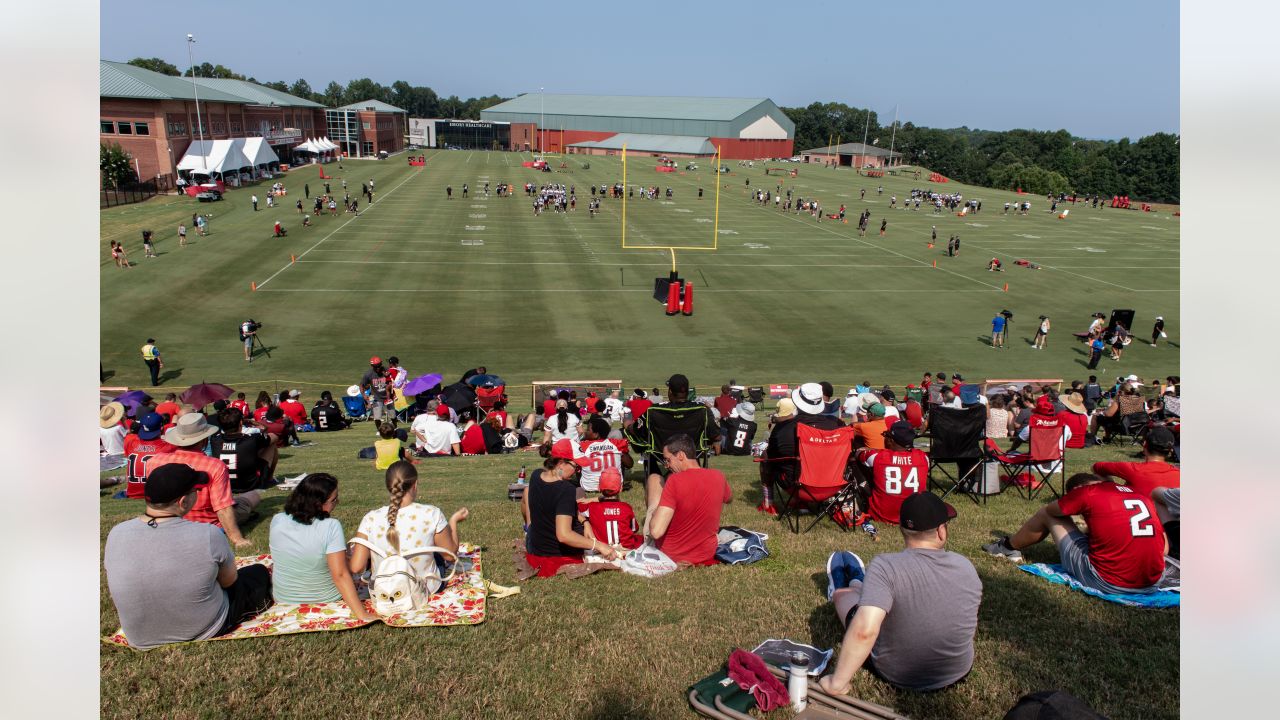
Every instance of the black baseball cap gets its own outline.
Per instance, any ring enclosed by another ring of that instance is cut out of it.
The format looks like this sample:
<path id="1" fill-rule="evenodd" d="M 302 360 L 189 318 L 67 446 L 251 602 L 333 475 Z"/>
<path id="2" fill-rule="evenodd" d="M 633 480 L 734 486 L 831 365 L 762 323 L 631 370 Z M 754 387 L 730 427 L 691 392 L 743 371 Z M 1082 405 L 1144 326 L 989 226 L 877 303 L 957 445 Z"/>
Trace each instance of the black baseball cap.
<path id="1" fill-rule="evenodd" d="M 689 380 L 685 375 L 677 373 L 671 376 L 667 381 L 666 386 L 673 391 L 687 391 L 689 387 Z"/>
<path id="2" fill-rule="evenodd" d="M 1176 443 L 1175 435 L 1167 427 L 1161 426 L 1150 428 L 1146 437 L 1146 442 L 1149 447 L 1165 451 L 1169 451 L 1173 449 Z"/>
<path id="3" fill-rule="evenodd" d="M 890 438 L 899 445 L 907 448 L 911 448 L 917 435 L 910 422 L 904 420 L 900 420 L 893 423 L 883 434 L 886 437 Z"/>
<path id="4" fill-rule="evenodd" d="M 193 490 L 206 487 L 210 479 L 207 473 L 197 471 L 187 465 L 180 463 L 168 463 L 152 470 L 146 479 L 144 487 L 145 499 L 155 505 L 164 505 L 169 504 L 183 497 Z"/>
<path id="5" fill-rule="evenodd" d="M 900 510 L 900 526 L 908 530 L 917 531 L 932 530 L 944 524 L 957 516 L 955 508 L 931 493 L 926 491 L 911 495 L 902 502 Z"/>

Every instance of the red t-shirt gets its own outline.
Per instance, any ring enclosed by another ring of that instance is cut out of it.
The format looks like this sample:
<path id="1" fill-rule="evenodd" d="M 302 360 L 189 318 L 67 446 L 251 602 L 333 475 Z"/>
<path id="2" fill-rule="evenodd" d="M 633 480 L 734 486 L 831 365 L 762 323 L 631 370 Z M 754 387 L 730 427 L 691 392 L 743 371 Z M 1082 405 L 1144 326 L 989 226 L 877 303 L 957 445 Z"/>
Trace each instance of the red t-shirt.
<path id="1" fill-rule="evenodd" d="M 624 404 L 631 412 L 632 418 L 638 421 L 653 404 L 648 398 L 637 398 L 628 401 Z"/>
<path id="2" fill-rule="evenodd" d="M 172 452 L 175 447 L 162 439 L 142 440 L 136 433 L 130 433 L 123 439 L 123 444 L 126 461 L 126 496 L 131 499 L 141 499 L 145 498 L 144 489 L 144 480 L 147 470 L 147 465 L 153 456 Z"/>
<path id="3" fill-rule="evenodd" d="M 503 427 L 506 427 L 508 416 L 507 410 L 492 410 L 486 416 L 486 421 L 488 417 L 495 417 L 499 418 L 500 422 Z"/>
<path id="4" fill-rule="evenodd" d="M 731 395 L 721 394 L 715 398 L 714 403 L 715 408 L 720 414 L 721 419 L 727 419 L 730 413 L 736 406 L 738 401 Z"/>
<path id="5" fill-rule="evenodd" d="M 900 506 L 909 495 L 927 491 L 929 457 L 924 451 L 917 449 L 905 451 L 862 449 L 857 452 L 857 460 L 873 470 L 873 489 L 870 496 L 868 510 L 874 519 L 883 522 L 896 524 L 900 523 Z"/>
<path id="6" fill-rule="evenodd" d="M 1071 438 L 1065 442 L 1067 448 L 1079 449 L 1084 447 L 1088 431 L 1089 421 L 1088 415 L 1067 411 L 1061 411 L 1056 414 L 1062 424 L 1070 429 Z"/>
<path id="7" fill-rule="evenodd" d="M 732 491 L 723 474 L 715 469 L 696 468 L 675 473 L 669 476 L 663 489 L 659 506 L 673 509 L 673 515 L 664 535 L 654 543 L 675 562 L 686 562 L 696 565 L 716 565 L 715 554 L 723 504 L 731 501 Z"/>
<path id="8" fill-rule="evenodd" d="M 249 414 L 248 402 L 236 399 L 229 404 L 229 407 L 240 411 L 243 417 L 247 417 Z"/>
<path id="9" fill-rule="evenodd" d="M 156 406 L 155 412 L 162 415 L 166 415 L 172 420 L 176 420 L 182 408 L 177 403 L 165 401 Z"/>
<path id="10" fill-rule="evenodd" d="M 1152 491 L 1157 487 L 1180 488 L 1180 469 L 1164 462 L 1096 462 L 1091 470 L 1097 475 L 1122 479 L 1135 493 L 1151 498 Z"/>
<path id="11" fill-rule="evenodd" d="M 1163 574 L 1165 536 L 1151 500 L 1127 487 L 1108 481 L 1077 488 L 1056 501 L 1060 509 L 1066 515 L 1082 515 L 1088 526 L 1089 554 L 1091 563 L 1100 577 L 1109 583 L 1124 588 L 1144 588 L 1154 585 Z"/>
<path id="12" fill-rule="evenodd" d="M 197 498 L 194 506 L 184 517 L 187 521 L 208 523 L 220 527 L 221 523 L 216 515 L 217 511 L 231 507 L 234 503 L 230 485 L 228 468 L 221 460 L 200 453 L 183 450 L 177 450 L 154 457 L 145 467 L 147 474 L 156 468 L 171 463 L 183 463 L 198 471 L 208 473 L 210 480 L 208 485 L 197 491 Z"/>
<path id="13" fill-rule="evenodd" d="M 604 543 L 629 549 L 638 548 L 643 542 L 643 536 L 639 533 L 633 509 L 627 502 L 616 500 L 601 500 L 597 502 L 580 505 L 581 513 L 586 516 L 596 539 Z"/>
<path id="14" fill-rule="evenodd" d="M 269 411 L 270 407 L 269 405 L 257 408 L 253 412 L 253 419 L 258 423 L 263 423 L 265 414 Z"/>
<path id="15" fill-rule="evenodd" d="M 279 405 L 286 417 L 293 421 L 295 425 L 299 426 L 307 424 L 308 420 L 305 407 L 298 401 L 290 399 L 282 402 Z"/>
<path id="16" fill-rule="evenodd" d="M 550 417 L 556 414 L 556 399 L 546 399 L 543 404 L 543 413 L 544 417 Z"/>
<path id="17" fill-rule="evenodd" d="M 460 449 L 463 454 L 486 454 L 487 448 L 484 438 L 483 432 L 479 424 L 473 424 L 462 433 L 460 440 Z"/>
<path id="18" fill-rule="evenodd" d="M 907 400 L 905 404 L 905 408 L 903 412 L 905 419 L 910 423 L 912 427 L 917 429 L 923 425 L 923 411 L 921 405 L 914 400 Z"/>

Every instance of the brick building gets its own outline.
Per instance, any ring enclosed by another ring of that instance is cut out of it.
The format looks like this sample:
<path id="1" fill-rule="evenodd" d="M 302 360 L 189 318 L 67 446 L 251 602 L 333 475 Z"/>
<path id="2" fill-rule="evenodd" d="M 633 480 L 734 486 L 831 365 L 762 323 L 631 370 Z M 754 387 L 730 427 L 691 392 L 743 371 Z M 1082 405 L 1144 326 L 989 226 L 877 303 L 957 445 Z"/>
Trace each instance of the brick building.
<path id="1" fill-rule="evenodd" d="M 287 161 L 291 148 L 308 138 L 325 134 L 325 112 L 321 104 L 246 81 L 197 77 L 193 88 L 192 78 L 170 76 L 122 63 L 102 60 L 100 64 L 100 140 L 102 144 L 117 143 L 132 156 L 141 179 L 176 173 L 176 167 L 192 142 L 199 139 L 212 140 L 246 137 L 264 137 L 279 157 Z M 197 123 L 197 96 L 199 101 L 199 127 Z"/>
<path id="2" fill-rule="evenodd" d="M 407 111 L 380 101 L 372 99 L 325 111 L 328 138 L 339 146 L 340 150 L 349 157 L 360 157 L 375 156 L 381 152 L 393 153 L 404 149 L 409 131 Z"/>
<path id="3" fill-rule="evenodd" d="M 622 133 L 649 139 L 649 144 L 693 149 L 686 154 L 699 156 L 707 143 L 720 149 L 725 159 L 748 159 L 774 157 L 792 157 L 795 125 L 771 100 L 764 98 L 707 98 L 574 95 L 528 93 L 481 111 L 481 121 L 512 122 L 511 143 L 514 149 L 541 150 L 566 153 L 571 146 L 575 152 L 607 151 L 613 149 L 586 144 L 607 141 Z M 523 136 L 530 125 L 534 128 L 527 140 Z"/>

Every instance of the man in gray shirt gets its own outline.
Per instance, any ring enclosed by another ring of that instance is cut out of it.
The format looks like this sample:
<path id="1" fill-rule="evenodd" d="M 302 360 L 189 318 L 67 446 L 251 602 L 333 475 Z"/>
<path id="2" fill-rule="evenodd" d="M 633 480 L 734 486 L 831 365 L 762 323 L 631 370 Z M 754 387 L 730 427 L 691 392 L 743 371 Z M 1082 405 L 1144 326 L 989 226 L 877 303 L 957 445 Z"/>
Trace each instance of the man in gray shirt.
<path id="1" fill-rule="evenodd" d="M 913 494 L 902 502 L 900 517 L 906 550 L 878 555 L 864 571 L 862 561 L 851 552 L 837 552 L 828 560 L 829 594 L 839 617 L 847 627 L 835 670 L 818 682 L 830 694 L 848 693 L 854 676 L 860 666 L 894 686 L 917 691 L 939 690 L 964 679 L 973 665 L 975 633 L 982 586 L 973 566 L 967 558 L 944 549 L 948 533 L 946 523 L 957 515 L 955 509 L 929 492 Z"/>
<path id="2" fill-rule="evenodd" d="M 270 574 L 263 565 L 252 565 L 237 571 L 227 537 L 220 528 L 207 523 L 189 522 L 182 518 L 196 502 L 196 489 L 208 482 L 208 476 L 182 463 L 171 463 L 152 470 L 145 483 L 146 508 L 143 515 L 115 526 L 108 535 L 103 556 L 110 593 L 130 646 L 143 650 L 169 643 L 206 639 L 224 634 L 272 604 Z"/>

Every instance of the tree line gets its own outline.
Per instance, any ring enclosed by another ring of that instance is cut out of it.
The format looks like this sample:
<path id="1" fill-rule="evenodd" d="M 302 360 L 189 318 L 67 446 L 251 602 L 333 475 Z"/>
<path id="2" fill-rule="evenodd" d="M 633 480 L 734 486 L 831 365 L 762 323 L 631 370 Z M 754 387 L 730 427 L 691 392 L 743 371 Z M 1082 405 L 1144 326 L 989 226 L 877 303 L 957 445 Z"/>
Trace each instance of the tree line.
<path id="1" fill-rule="evenodd" d="M 1011 190 L 1019 188 L 1032 194 L 1062 193 L 1125 195 L 1140 201 L 1178 203 L 1180 195 L 1179 172 L 1180 154 L 1178 136 L 1160 132 L 1136 140 L 1089 140 L 1073 136 L 1066 131 L 950 129 L 929 128 L 906 122 L 882 126 L 876 112 L 839 103 L 814 103 L 804 107 L 781 108 L 796 125 L 795 147 L 800 150 L 826 146 L 838 138 L 843 142 L 862 142 L 865 130 L 868 144 L 902 153 L 906 164 L 918 165 L 965 183 Z M 333 107 L 375 98 L 406 110 L 411 117 L 478 119 L 480 111 L 509 99 L 496 95 L 463 99 L 455 95 L 440 97 L 432 88 L 396 81 L 387 87 L 366 77 L 343 84 L 333 81 L 317 93 L 306 80 L 265 82 L 241 75 L 223 66 L 203 62 L 194 69 L 199 77 L 242 79 Z M 160 58 L 135 58 L 128 63 L 172 76 L 190 76 L 191 68 L 184 72 Z"/>
<path id="2" fill-rule="evenodd" d="M 1075 137 L 1065 130 L 1049 131 L 1024 130 L 992 131 L 964 127 L 949 129 L 928 128 L 904 122 L 882 126 L 875 112 L 838 103 L 814 103 L 806 107 L 781 108 L 796 123 L 795 146 L 798 150 L 822 147 L 835 142 L 861 142 L 866 131 L 867 144 L 903 153 L 905 163 L 924 167 L 965 183 L 1003 189 L 1021 189 L 1032 194 L 1067 193 L 1113 195 L 1127 195 L 1133 199 L 1152 202 L 1179 203 L 1180 152 L 1178 135 L 1159 133 L 1133 140 L 1091 140 Z"/>

